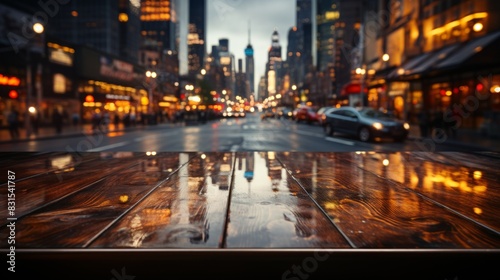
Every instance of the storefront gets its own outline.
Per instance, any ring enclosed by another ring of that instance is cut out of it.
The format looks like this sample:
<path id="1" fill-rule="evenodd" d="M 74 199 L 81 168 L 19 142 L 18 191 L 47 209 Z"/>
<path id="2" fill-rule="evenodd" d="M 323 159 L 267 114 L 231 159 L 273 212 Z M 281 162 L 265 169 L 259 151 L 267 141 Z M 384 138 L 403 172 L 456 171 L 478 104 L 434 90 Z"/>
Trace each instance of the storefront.
<path id="1" fill-rule="evenodd" d="M 8 74 L 0 73 L 0 112 L 2 112 L 0 115 L 0 127 L 4 127 L 8 125 L 7 121 L 7 117 L 9 113 L 13 110 L 17 110 L 19 113 L 24 112 L 24 106 L 22 102 L 19 101 L 23 99 L 21 95 L 22 95 L 21 78 L 17 76 Z"/>
<path id="2" fill-rule="evenodd" d="M 139 81 L 144 72 L 135 65 L 87 47 L 80 47 L 77 57 L 77 92 L 81 109 L 81 118 L 84 123 L 91 123 L 93 113 L 101 114 L 108 111 L 111 121 L 117 120 L 121 122 L 127 114 L 131 114 L 139 116 L 147 112 L 149 103 L 148 93 Z"/>
<path id="3" fill-rule="evenodd" d="M 71 121 L 71 116 L 80 114 L 80 109 L 79 102 L 76 93 L 74 64 L 75 66 L 75 46 L 67 43 L 63 43 L 57 40 L 48 40 L 46 46 L 47 60 L 37 66 L 37 80 L 41 78 L 43 81 L 37 82 L 42 85 L 41 90 L 36 90 L 35 107 L 40 119 L 39 122 L 43 125 L 48 125 L 52 123 L 52 117 L 55 111 L 59 111 L 64 117 L 63 122 L 68 125 Z"/>

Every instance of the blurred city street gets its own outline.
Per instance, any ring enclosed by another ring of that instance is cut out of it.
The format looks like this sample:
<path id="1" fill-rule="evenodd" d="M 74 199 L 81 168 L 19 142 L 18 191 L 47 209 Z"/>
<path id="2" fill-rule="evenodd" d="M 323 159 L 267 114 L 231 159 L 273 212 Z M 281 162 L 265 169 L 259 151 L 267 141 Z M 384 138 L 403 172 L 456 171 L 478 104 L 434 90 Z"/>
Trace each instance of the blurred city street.
<path id="1" fill-rule="evenodd" d="M 100 279 L 123 280 L 164 279 L 407 279 L 458 280 L 497 279 L 500 256 L 500 37 L 500 1 L 486 0 L 119 0 L 1 0 L 0 9 L 0 245 L 9 279 Z"/>
<path id="2" fill-rule="evenodd" d="M 448 137 L 443 143 L 437 138 L 429 137 L 425 138 L 421 137 L 418 127 L 411 126 L 408 139 L 403 143 L 395 143 L 391 140 L 383 139 L 370 143 L 365 143 L 347 135 L 337 134 L 332 137 L 325 135 L 322 127 L 317 125 L 299 124 L 291 120 L 279 119 L 267 119 L 263 121 L 259 113 L 253 113 L 244 118 L 234 119 L 220 119 L 192 125 L 181 122 L 174 123 L 168 122 L 151 125 L 138 124 L 134 126 L 129 126 L 110 124 L 93 130 L 91 124 L 73 126 L 69 124 L 63 128 L 61 133 L 57 133 L 54 127 L 44 127 L 39 129 L 38 134 L 32 134 L 28 139 L 24 129 L 20 129 L 20 138 L 15 140 L 10 139 L 9 131 L 0 129 L 0 151 L 76 151 L 80 152 L 97 151 L 168 151 L 244 151 L 248 150 L 269 151 L 332 151 L 336 152 L 365 150 L 388 151 L 423 151 L 427 152 L 440 151 L 485 151 L 500 152 L 500 139 L 484 137 L 477 132 L 465 130 L 460 130 L 455 137 Z"/>

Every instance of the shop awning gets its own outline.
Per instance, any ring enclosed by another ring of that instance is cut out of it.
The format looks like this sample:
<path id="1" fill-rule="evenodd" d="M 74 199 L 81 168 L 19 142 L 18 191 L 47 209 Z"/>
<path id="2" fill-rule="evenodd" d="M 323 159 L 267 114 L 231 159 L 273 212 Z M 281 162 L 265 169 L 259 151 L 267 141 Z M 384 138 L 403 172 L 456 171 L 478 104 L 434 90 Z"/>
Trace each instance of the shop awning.
<path id="1" fill-rule="evenodd" d="M 495 42 L 500 42 L 500 31 L 498 31 L 473 40 L 469 42 L 464 45 L 452 55 L 447 58 L 436 65 L 436 68 L 441 69 L 447 69 L 459 66 L 463 64 L 467 61 L 472 60 L 474 56 L 478 55 L 480 53 L 487 47 L 491 45 Z M 489 56 L 490 59 L 493 59 L 498 56 L 498 54 L 494 56 Z"/>
<path id="2" fill-rule="evenodd" d="M 349 83 L 342 87 L 341 94 L 342 96 L 353 94 L 360 94 L 361 92 L 361 84 L 357 83 Z M 363 93 L 367 93 L 367 88 L 365 87 L 363 91 L 365 92 Z"/>
<path id="3" fill-rule="evenodd" d="M 452 44 L 454 45 L 447 46 L 434 52 L 432 52 L 430 56 L 424 61 L 416 66 L 412 69 L 411 70 L 409 74 L 421 74 L 427 71 L 433 70 L 437 64 L 448 57 L 453 52 L 459 48 L 459 44 Z"/>
<path id="4" fill-rule="evenodd" d="M 405 62 L 402 66 L 395 69 L 388 74 L 387 78 L 391 80 L 395 80 L 408 78 L 413 75 L 420 75 L 437 71 L 447 71 L 455 69 L 469 69 L 469 66 L 482 66 L 500 63 L 500 57 L 496 53 L 498 49 L 497 45 L 500 44 L 500 31 L 463 43 L 458 43 L 444 47 L 435 51 L 421 54 Z M 484 52 L 488 46 L 488 53 Z"/>
<path id="5" fill-rule="evenodd" d="M 416 56 L 412 58 L 405 62 L 402 66 L 395 69 L 388 74 L 388 78 L 391 79 L 396 79 L 399 77 L 406 75 L 409 73 L 416 67 L 430 56 L 433 54 L 429 52 L 428 53 L 424 53 Z"/>

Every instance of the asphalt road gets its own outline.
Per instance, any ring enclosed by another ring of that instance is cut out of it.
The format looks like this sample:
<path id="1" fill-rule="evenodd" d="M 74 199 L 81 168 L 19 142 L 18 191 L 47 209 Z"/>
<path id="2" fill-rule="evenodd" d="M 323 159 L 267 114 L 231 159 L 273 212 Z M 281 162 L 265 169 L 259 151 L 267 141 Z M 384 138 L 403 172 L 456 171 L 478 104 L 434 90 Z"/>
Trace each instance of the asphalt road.
<path id="1" fill-rule="evenodd" d="M 250 114 L 246 117 L 235 119 L 222 119 L 201 124 L 165 126 L 161 125 L 125 132 L 100 133 L 93 135 L 84 135 L 73 137 L 62 137 L 58 139 L 45 139 L 13 143 L 0 143 L 0 150 L 5 151 L 28 152 L 49 151 L 84 152 L 123 151 L 135 151 L 139 152 L 148 151 L 166 152 L 193 151 L 213 152 L 230 151 L 278 151 L 301 152 L 342 152 L 365 151 L 390 152 L 403 151 L 423 151 L 427 152 L 442 151 L 464 151 L 464 148 L 433 144 L 432 146 L 424 144 L 415 139 L 409 139 L 403 143 L 397 143 L 390 140 L 382 140 L 372 143 L 359 142 L 355 137 L 335 134 L 334 137 L 326 137 L 320 126 L 294 122 L 290 120 L 280 119 L 271 119 L 261 120 L 259 114 Z"/>

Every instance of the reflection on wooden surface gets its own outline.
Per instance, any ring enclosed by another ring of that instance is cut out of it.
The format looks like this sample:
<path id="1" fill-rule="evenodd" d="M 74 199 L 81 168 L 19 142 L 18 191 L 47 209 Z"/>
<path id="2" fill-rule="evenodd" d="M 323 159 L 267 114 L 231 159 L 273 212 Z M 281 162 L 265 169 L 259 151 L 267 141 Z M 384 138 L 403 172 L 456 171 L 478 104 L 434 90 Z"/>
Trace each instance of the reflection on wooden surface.
<path id="1" fill-rule="evenodd" d="M 477 178 L 480 182 L 458 182 L 458 184 L 469 184 L 473 186 L 471 191 L 460 190 L 445 185 L 445 181 L 439 179 L 439 184 L 434 180 L 444 168 L 458 177 L 472 174 L 487 173 L 490 167 L 485 160 L 483 170 L 474 170 L 456 164 L 444 166 L 441 162 L 411 158 L 406 154 L 353 153 L 345 154 L 285 154 L 279 157 L 301 184 L 327 212 L 330 217 L 354 243 L 356 247 L 365 248 L 498 248 L 500 241 L 497 218 L 500 211 L 498 181 L 485 179 L 486 177 Z M 481 184 L 480 190 L 475 191 L 472 183 Z M 414 175 L 415 167 L 418 173 Z"/>
<path id="2" fill-rule="evenodd" d="M 18 157 L 8 153 L 0 154 L 0 167 L 16 172 L 16 244 L 17 248 L 251 248 L 385 248 L 498 249 L 500 244 L 500 184 L 497 169 L 500 163 L 498 159 L 455 153 L 278 153 L 270 152 L 166 153 L 124 153 L 90 153 L 78 154 L 64 153 L 22 154 Z M 0 229 L 0 238 L 6 240 L 9 234 L 7 226 L 7 184 L 4 180 L 0 192 L 0 217 L 4 221 Z"/>

